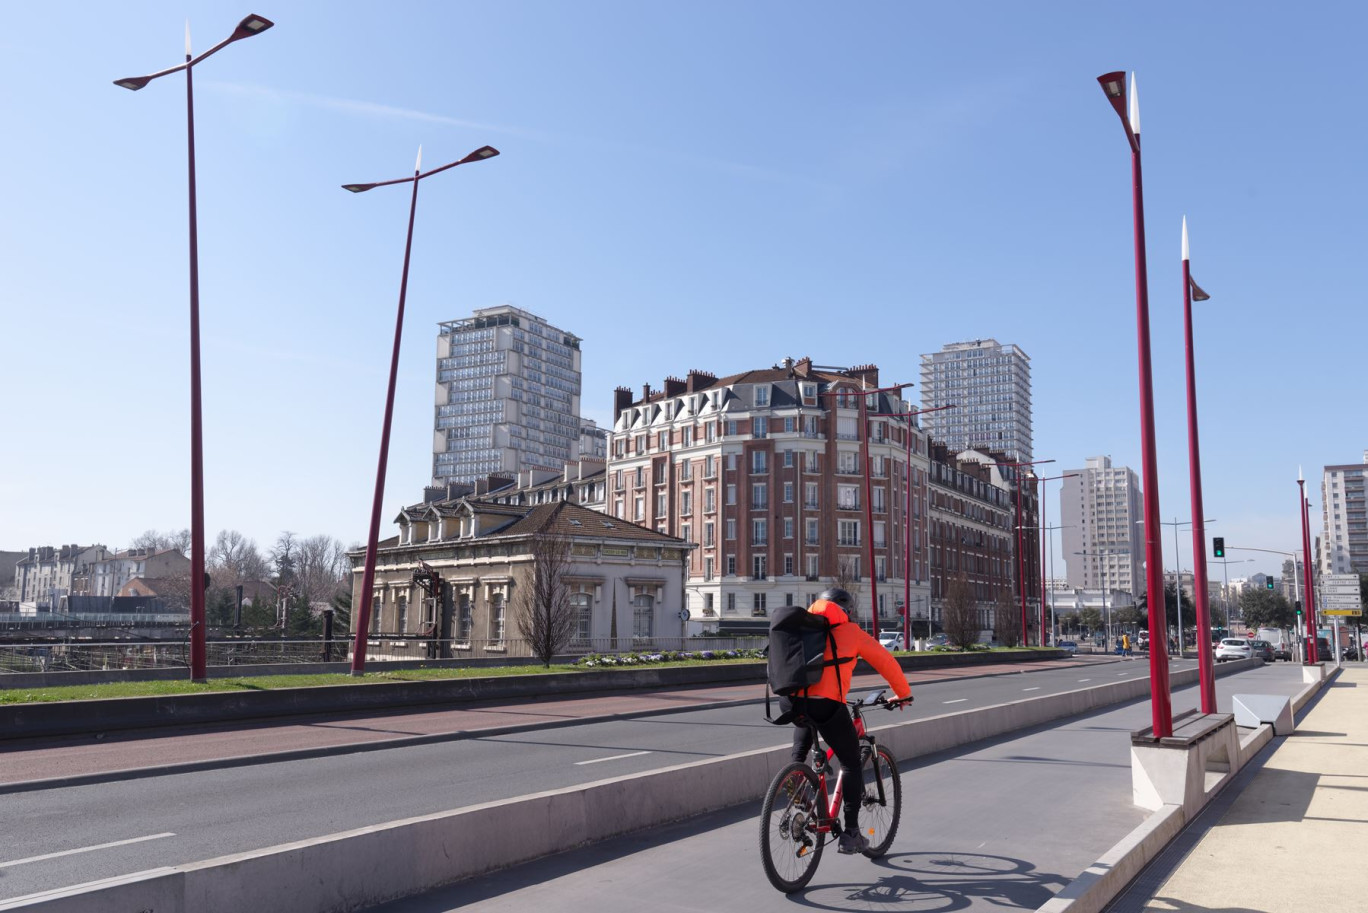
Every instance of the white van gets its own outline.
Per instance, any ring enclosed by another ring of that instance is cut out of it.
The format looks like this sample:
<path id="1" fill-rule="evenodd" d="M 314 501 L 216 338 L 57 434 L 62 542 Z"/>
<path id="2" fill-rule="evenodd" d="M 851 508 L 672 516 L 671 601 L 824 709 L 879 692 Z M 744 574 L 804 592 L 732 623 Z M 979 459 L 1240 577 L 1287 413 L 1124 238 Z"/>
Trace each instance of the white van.
<path id="1" fill-rule="evenodd" d="M 1280 660 L 1292 661 L 1294 657 L 1293 648 L 1293 639 L 1291 635 L 1286 629 L 1266 628 L 1259 628 L 1254 639 L 1266 641 L 1271 645 L 1275 661 Z"/>

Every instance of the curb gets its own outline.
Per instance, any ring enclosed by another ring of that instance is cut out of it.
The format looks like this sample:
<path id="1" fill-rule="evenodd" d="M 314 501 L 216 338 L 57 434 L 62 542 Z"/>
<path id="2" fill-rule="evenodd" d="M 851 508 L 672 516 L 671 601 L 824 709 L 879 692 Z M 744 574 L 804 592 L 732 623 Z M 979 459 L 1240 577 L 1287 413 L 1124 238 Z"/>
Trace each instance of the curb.
<path id="1" fill-rule="evenodd" d="M 1122 839 L 1051 899 L 1037 909 L 1037 913 L 1100 913 L 1129 887 L 1151 862 L 1229 787 L 1228 783 L 1195 810 L 1190 818 L 1185 817 L 1182 805 L 1164 805 Z M 1323 681 L 1308 683 L 1292 698 L 1294 712 L 1298 711 L 1339 674 L 1337 669 Z M 1249 764 L 1272 740 L 1270 727 L 1265 723 L 1260 729 L 1270 729 L 1270 736 L 1245 763 Z"/>

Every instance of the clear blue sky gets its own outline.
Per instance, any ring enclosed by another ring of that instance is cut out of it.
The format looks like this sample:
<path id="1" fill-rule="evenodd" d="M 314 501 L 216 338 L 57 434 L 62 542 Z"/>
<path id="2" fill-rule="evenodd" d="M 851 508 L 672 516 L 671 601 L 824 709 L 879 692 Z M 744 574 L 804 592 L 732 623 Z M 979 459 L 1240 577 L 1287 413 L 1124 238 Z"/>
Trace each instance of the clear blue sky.
<path id="1" fill-rule="evenodd" d="M 0 454 L 0 549 L 74 541 L 123 545 L 144 529 L 188 526 L 187 290 L 184 78 L 171 77 L 131 94 L 110 81 L 179 63 L 188 16 L 198 52 L 221 38 L 249 11 L 275 19 L 273 31 L 230 47 L 196 70 L 208 535 L 233 527 L 267 545 L 281 529 L 362 541 L 368 520 L 408 202 L 404 187 L 351 196 L 339 184 L 407 176 L 420 143 L 429 167 L 492 143 L 504 154 L 422 185 L 385 511 L 417 499 L 430 474 L 436 323 L 510 302 L 584 337 L 584 413 L 607 423 L 615 385 L 639 386 L 696 368 L 730 373 L 808 354 L 823 364 L 878 363 L 886 380 L 918 380 L 919 355 L 952 341 L 989 336 L 1021 346 L 1033 360 L 1036 453 L 1067 469 L 1098 453 L 1140 470 L 1128 146 L 1094 77 L 1117 68 L 1140 74 L 1162 515 L 1188 518 L 1179 256 L 1180 217 L 1189 217 L 1195 277 L 1213 294 L 1196 318 L 1207 513 L 1230 545 L 1299 548 L 1295 472 L 1305 465 L 1319 528 L 1319 467 L 1358 461 L 1368 443 L 1363 374 L 1367 235 L 1362 4 L 1200 3 L 530 3 L 22 3 L 6 0 L 0 44 L 3 204 L 0 219 L 0 376 L 7 402 Z M 1233 576 L 1277 567 L 1269 560 L 1230 567 Z"/>

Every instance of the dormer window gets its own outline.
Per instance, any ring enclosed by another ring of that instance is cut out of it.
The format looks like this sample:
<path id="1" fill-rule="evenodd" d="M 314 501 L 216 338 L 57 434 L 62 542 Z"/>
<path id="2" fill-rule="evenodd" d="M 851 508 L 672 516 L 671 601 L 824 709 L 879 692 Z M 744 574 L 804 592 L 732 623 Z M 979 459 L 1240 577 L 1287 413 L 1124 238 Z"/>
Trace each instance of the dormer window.
<path id="1" fill-rule="evenodd" d="M 754 403 L 756 407 L 768 407 L 770 402 L 770 389 L 768 385 L 757 385 L 754 390 Z"/>

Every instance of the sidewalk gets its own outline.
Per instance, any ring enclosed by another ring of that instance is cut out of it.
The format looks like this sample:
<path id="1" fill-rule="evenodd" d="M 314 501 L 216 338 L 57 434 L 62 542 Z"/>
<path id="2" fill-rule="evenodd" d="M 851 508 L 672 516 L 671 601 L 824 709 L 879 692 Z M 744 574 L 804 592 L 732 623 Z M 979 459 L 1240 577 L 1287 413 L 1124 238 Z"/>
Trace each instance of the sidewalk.
<path id="1" fill-rule="evenodd" d="M 1296 733 L 1281 740 L 1263 762 L 1253 764 L 1249 781 L 1235 784 L 1233 800 L 1210 807 L 1175 844 L 1191 846 L 1173 865 L 1161 856 L 1154 865 L 1162 870 L 1145 874 L 1108 909 L 1108 913 L 1295 913 L 1303 911 L 1361 911 L 1368 908 L 1364 895 L 1363 848 L 1368 836 L 1368 669 L 1352 663 L 1327 685 L 1304 718 L 1298 719 Z"/>

